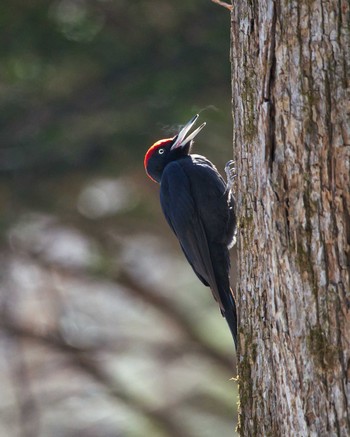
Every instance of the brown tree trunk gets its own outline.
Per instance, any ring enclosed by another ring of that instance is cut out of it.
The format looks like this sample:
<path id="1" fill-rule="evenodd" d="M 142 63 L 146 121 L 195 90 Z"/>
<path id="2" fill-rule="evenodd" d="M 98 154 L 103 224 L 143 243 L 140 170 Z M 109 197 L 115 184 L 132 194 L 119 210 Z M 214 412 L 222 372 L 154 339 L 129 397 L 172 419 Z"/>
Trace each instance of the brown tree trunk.
<path id="1" fill-rule="evenodd" d="M 240 434 L 244 436 L 350 436 L 350 180 L 350 97 L 349 93 L 350 33 L 349 2 L 341 0 L 275 0 L 241 0 L 233 2 L 232 21 L 232 77 L 234 132 L 234 153 L 238 174 L 236 195 L 239 218 L 238 249 L 239 255 L 237 297 L 239 316 L 239 352 Z"/>

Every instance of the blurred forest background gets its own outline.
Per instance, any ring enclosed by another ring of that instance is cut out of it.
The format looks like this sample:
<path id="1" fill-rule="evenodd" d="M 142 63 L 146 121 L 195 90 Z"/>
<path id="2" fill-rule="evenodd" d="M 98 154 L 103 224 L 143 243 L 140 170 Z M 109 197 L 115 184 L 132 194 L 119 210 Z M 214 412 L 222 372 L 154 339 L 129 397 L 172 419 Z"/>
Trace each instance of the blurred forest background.
<path id="1" fill-rule="evenodd" d="M 0 136 L 1 273 L 0 280 L 0 436 L 42 437 L 191 436 L 234 436 L 236 423 L 236 383 L 229 379 L 236 375 L 232 339 L 209 290 L 199 282 L 185 260 L 161 213 L 157 186 L 144 174 L 143 159 L 147 148 L 158 139 L 172 135 L 198 111 L 208 126 L 197 139 L 196 152 L 206 155 L 222 170 L 226 161 L 232 158 L 231 107 L 229 48 L 229 12 L 208 0 L 6 0 L 1 3 Z"/>

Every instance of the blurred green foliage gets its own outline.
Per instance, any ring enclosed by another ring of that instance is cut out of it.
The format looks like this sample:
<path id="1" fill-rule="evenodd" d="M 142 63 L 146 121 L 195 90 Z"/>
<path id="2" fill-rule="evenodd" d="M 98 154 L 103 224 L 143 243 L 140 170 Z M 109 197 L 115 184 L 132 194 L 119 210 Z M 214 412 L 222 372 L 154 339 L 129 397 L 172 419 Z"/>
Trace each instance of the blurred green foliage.
<path id="1" fill-rule="evenodd" d="M 126 168 L 135 168 L 140 165 L 145 148 L 159 136 L 172 134 L 179 123 L 184 123 L 194 112 L 209 108 L 204 117 L 217 122 L 225 120 L 228 125 L 230 95 L 228 54 L 229 50 L 228 14 L 208 1 L 175 2 L 171 1 L 78 1 L 74 0 L 48 1 L 14 1 L 1 3 L 0 24 L 2 30 L 1 59 L 1 151 L 0 170 L 2 174 L 33 171 L 53 175 L 74 169 L 115 172 Z"/>

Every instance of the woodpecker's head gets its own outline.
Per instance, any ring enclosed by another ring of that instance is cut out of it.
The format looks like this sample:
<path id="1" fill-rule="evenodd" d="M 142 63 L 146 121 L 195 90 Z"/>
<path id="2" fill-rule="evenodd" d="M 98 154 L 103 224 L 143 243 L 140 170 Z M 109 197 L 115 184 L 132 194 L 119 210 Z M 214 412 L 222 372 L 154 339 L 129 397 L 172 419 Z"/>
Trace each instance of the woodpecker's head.
<path id="1" fill-rule="evenodd" d="M 175 137 L 166 139 L 159 140 L 150 147 L 147 152 L 144 159 L 144 165 L 147 175 L 156 182 L 160 183 L 163 171 L 168 163 L 187 155 L 190 153 L 192 143 L 194 138 L 206 124 L 205 122 L 188 136 L 186 137 L 187 134 L 195 123 L 199 115 L 197 114 L 187 123 Z"/>

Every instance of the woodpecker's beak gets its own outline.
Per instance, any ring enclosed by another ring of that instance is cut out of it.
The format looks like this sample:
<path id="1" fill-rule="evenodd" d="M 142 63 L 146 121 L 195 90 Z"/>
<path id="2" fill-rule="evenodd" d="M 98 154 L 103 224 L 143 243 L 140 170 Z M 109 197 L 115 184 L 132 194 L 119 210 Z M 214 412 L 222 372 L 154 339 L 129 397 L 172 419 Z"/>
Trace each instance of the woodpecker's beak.
<path id="1" fill-rule="evenodd" d="M 186 138 L 187 134 L 195 123 L 199 116 L 197 113 L 182 129 L 179 133 L 175 138 L 174 144 L 172 145 L 171 150 L 173 150 L 177 148 L 186 146 L 190 141 L 192 141 L 195 137 L 202 129 L 206 124 L 205 122 L 201 125 Z"/>

